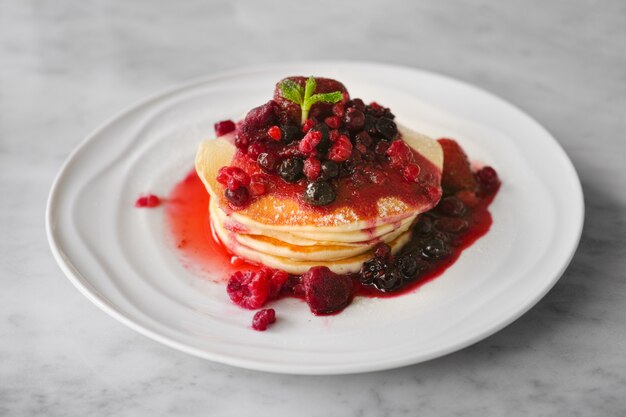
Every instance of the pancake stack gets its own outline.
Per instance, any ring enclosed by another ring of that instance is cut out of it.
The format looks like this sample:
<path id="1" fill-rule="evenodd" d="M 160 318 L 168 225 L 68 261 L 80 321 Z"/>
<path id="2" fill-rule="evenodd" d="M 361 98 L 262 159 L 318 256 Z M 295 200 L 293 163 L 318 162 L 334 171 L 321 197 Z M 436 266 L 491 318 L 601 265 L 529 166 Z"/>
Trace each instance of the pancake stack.
<path id="1" fill-rule="evenodd" d="M 365 261 L 373 257 L 373 248 L 380 242 L 387 243 L 395 253 L 410 240 L 411 226 L 420 214 L 434 207 L 437 201 L 428 201 L 415 206 L 392 196 L 378 197 L 376 213 L 364 218 L 352 206 L 336 207 L 330 211 L 321 211 L 293 199 L 269 193 L 260 197 L 244 208 L 233 210 L 225 199 L 223 186 L 216 181 L 219 168 L 230 165 L 236 150 L 231 137 L 227 136 L 202 142 L 196 155 L 196 170 L 210 195 L 209 213 L 214 232 L 225 247 L 232 253 L 249 261 L 285 271 L 292 274 L 302 274 L 314 266 L 326 266 L 336 273 L 343 274 L 357 272 Z M 437 141 L 398 125 L 403 141 L 431 162 L 441 171 L 443 164 L 443 152 Z"/>

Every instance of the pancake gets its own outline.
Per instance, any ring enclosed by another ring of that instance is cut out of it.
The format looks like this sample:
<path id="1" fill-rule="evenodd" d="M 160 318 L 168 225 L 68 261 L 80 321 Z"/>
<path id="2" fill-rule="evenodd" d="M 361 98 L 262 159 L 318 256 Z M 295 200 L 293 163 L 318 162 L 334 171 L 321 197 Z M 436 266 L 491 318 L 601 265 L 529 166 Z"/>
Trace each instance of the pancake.
<path id="1" fill-rule="evenodd" d="M 322 214 L 317 208 L 302 204 L 296 199 L 282 198 L 270 193 L 257 198 L 244 208 L 233 211 L 224 197 L 223 186 L 216 181 L 217 172 L 221 167 L 230 165 L 236 152 L 231 136 L 202 142 L 196 156 L 196 169 L 211 196 L 222 210 L 227 211 L 233 220 L 254 234 L 265 234 L 269 232 L 286 232 L 293 233 L 326 232 L 342 233 L 370 229 L 380 225 L 397 222 L 411 216 L 431 209 L 438 202 L 432 199 L 426 199 L 418 205 L 412 205 L 393 196 L 382 196 L 376 203 L 376 211 L 365 219 L 352 206 L 341 206 Z M 440 173 L 443 165 L 443 153 L 440 146 L 435 140 L 398 125 L 403 140 L 437 168 Z"/>
<path id="2" fill-rule="evenodd" d="M 237 242 L 233 232 L 228 231 L 212 218 L 211 220 L 216 234 L 223 244 L 228 247 L 231 252 L 236 255 L 247 260 L 273 268 L 283 270 L 291 274 L 301 275 L 314 266 L 326 266 L 335 273 L 340 274 L 354 273 L 360 269 L 362 264 L 373 257 L 373 249 L 358 255 L 346 258 L 321 261 L 302 261 L 261 252 L 257 251 Z M 396 253 L 409 241 L 411 236 L 410 231 L 406 231 L 388 243 L 391 249 L 392 253 Z"/>
<path id="3" fill-rule="evenodd" d="M 324 244 L 341 243 L 345 245 L 359 245 L 367 241 L 378 239 L 400 227 L 404 227 L 410 225 L 418 215 L 413 215 L 394 223 L 389 223 L 368 229 L 349 232 L 308 232 L 304 233 L 292 232 L 284 232 L 271 230 L 267 231 L 265 230 L 251 229 L 241 224 L 236 221 L 222 210 L 214 210 L 212 214 L 220 217 L 220 221 L 226 229 L 234 232 L 255 235 L 261 235 L 271 237 L 289 243 L 300 246 L 306 246 Z"/>
<path id="4" fill-rule="evenodd" d="M 209 208 L 211 222 L 216 234 L 225 246 L 233 253 L 252 262 L 283 270 L 292 274 L 301 274 L 314 266 L 328 266 L 333 272 L 341 274 L 357 272 L 365 261 L 372 257 L 374 247 L 381 242 L 388 244 L 395 253 L 411 238 L 410 228 L 419 214 L 432 208 L 438 201 L 438 197 L 417 198 L 407 201 L 393 195 L 393 190 L 383 189 L 384 193 L 374 196 L 375 200 L 370 201 L 375 210 L 365 213 L 353 205 L 364 204 L 358 200 L 351 204 L 337 204 L 329 209 L 320 209 L 303 203 L 291 193 L 269 193 L 254 199 L 244 208 L 234 209 L 224 197 L 224 188 L 216 179 L 219 168 L 231 165 L 236 154 L 232 134 L 218 139 L 205 141 L 201 144 L 196 157 L 196 169 L 211 197 Z M 443 163 L 443 153 L 438 143 L 432 139 L 399 126 L 403 140 L 417 152 L 425 165 L 431 164 L 437 188 Z M 415 192 L 423 192 L 422 186 Z"/>
<path id="5" fill-rule="evenodd" d="M 229 231 L 236 242 L 255 251 L 299 261 L 318 261 L 334 260 L 352 257 L 369 251 L 380 242 L 389 243 L 408 230 L 411 225 L 410 223 L 399 224 L 390 232 L 379 238 L 375 238 L 357 243 L 346 244 L 341 242 L 319 241 L 309 245 L 297 245 L 271 236 L 247 234 L 238 232 Z M 224 216 L 216 205 L 212 203 L 210 209 L 211 218 L 221 227 L 228 231 L 223 225 Z"/>

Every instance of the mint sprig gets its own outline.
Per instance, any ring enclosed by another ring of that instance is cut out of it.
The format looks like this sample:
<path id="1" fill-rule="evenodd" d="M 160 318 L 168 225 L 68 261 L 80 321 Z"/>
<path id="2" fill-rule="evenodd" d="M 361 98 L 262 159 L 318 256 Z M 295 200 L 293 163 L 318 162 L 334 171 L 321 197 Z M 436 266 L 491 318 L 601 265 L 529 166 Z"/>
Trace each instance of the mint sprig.
<path id="1" fill-rule="evenodd" d="M 309 112 L 312 106 L 319 102 L 333 104 L 342 100 L 343 96 L 342 92 L 338 91 L 327 93 L 321 93 L 315 94 L 316 84 L 315 78 L 312 76 L 307 79 L 304 88 L 292 80 L 286 79 L 280 84 L 281 93 L 284 98 L 292 102 L 301 106 L 301 123 L 304 124 L 308 117 Z"/>

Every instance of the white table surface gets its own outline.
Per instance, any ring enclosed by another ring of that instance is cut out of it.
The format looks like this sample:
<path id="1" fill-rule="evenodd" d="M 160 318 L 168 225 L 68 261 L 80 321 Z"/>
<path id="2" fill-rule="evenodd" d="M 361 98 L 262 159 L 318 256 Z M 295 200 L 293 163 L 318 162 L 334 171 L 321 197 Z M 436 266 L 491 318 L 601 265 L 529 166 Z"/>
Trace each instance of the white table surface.
<path id="1" fill-rule="evenodd" d="M 278 1 L 68 1 L 0 0 L 0 416 L 159 416 L 163 415 L 346 416 L 428 415 L 445 416 L 512 416 L 523 415 L 610 416 L 626 415 L 626 16 L 625 1 L 428 2 L 424 1 Z M 215 71 L 264 63 L 317 59 L 350 59 L 384 61 L 433 70 L 473 83 L 506 98 L 532 114 L 554 134 L 576 165 L 585 191 L 587 216 L 580 248 L 560 282 L 536 307 L 507 328 L 467 349 L 423 364 L 378 373 L 333 377 L 284 376 L 242 370 L 198 359 L 165 347 L 136 333 L 104 314 L 74 289 L 53 261 L 44 233 L 44 209 L 51 182 L 67 155 L 91 130 L 120 109 L 163 87 Z"/>

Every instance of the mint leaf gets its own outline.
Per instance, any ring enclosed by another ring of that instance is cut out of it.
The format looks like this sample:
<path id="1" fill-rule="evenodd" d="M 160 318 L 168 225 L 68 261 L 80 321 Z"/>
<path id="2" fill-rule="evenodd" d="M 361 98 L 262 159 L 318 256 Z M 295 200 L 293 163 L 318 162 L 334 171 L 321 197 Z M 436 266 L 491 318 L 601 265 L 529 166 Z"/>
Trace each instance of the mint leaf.
<path id="1" fill-rule="evenodd" d="M 285 79 L 280 86 L 281 93 L 284 98 L 295 103 L 295 104 L 302 105 L 304 100 L 303 99 L 303 94 L 304 92 L 302 87 L 293 81 L 288 79 Z"/>
<path id="2" fill-rule="evenodd" d="M 344 95 L 339 91 L 328 93 L 321 93 L 315 94 L 316 84 L 316 79 L 312 76 L 307 79 L 304 88 L 295 82 L 289 79 L 283 80 L 280 85 L 280 90 L 283 97 L 288 100 L 301 106 L 301 123 L 304 124 L 308 117 L 309 112 L 312 106 L 313 105 L 320 102 L 333 104 L 342 100 Z"/>
<path id="3" fill-rule="evenodd" d="M 328 93 L 322 93 L 316 94 L 310 97 L 309 101 L 313 104 L 321 102 L 332 104 L 339 102 L 343 99 L 343 94 L 339 91 Z"/>
<path id="4" fill-rule="evenodd" d="M 305 104 L 313 94 L 315 92 L 316 86 L 316 82 L 314 77 L 310 76 L 307 80 L 305 84 L 305 89 L 304 100 Z"/>

